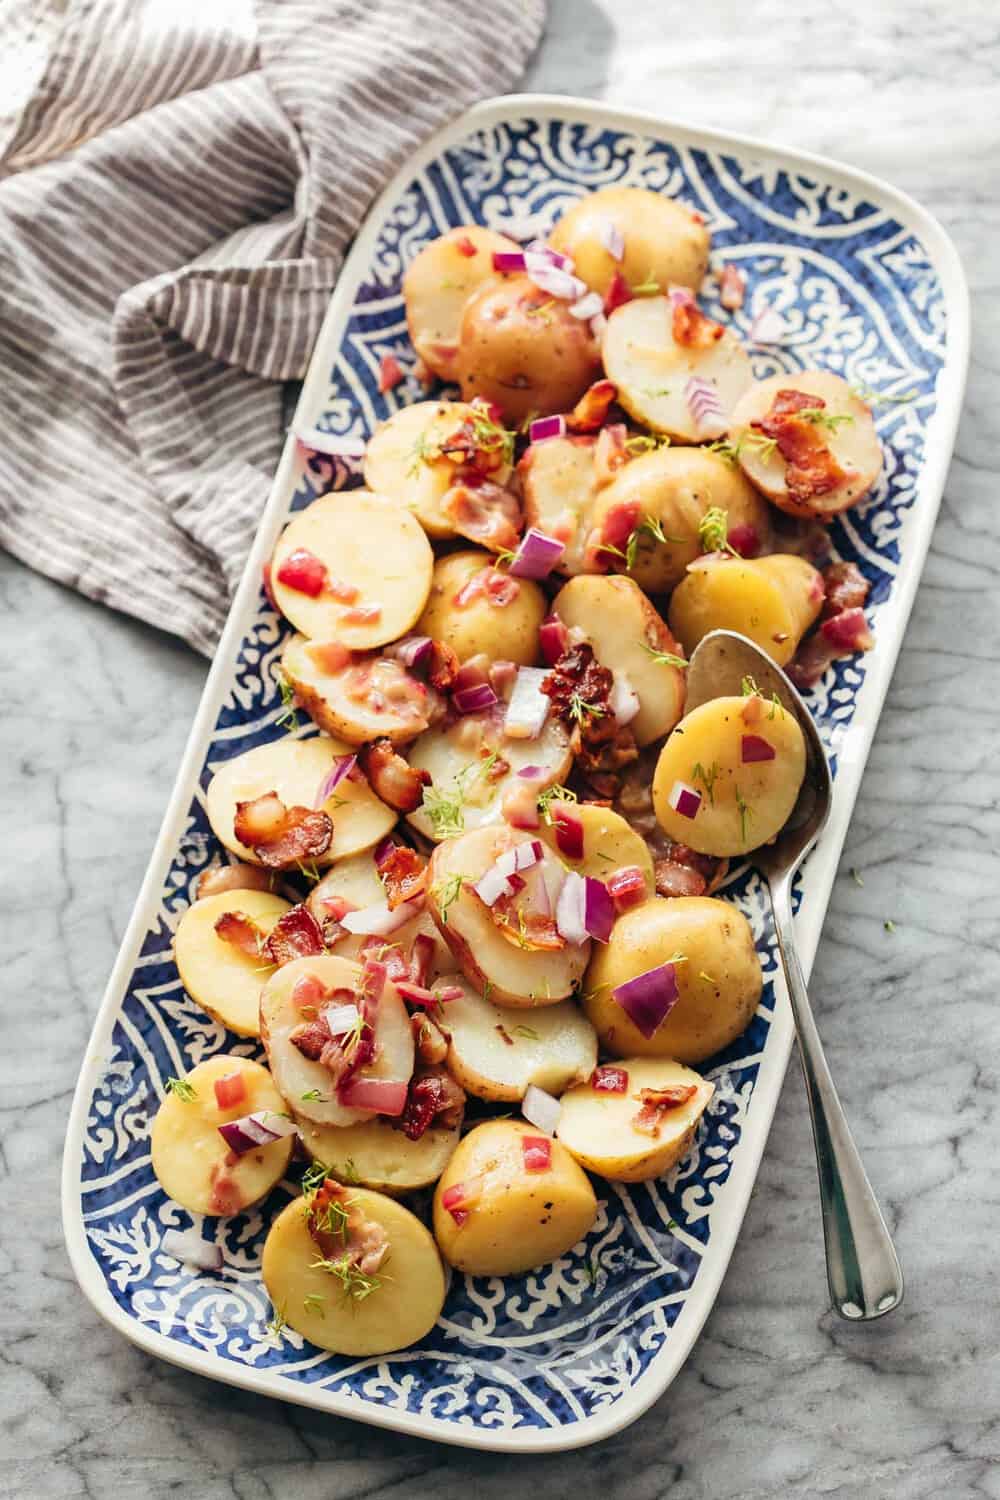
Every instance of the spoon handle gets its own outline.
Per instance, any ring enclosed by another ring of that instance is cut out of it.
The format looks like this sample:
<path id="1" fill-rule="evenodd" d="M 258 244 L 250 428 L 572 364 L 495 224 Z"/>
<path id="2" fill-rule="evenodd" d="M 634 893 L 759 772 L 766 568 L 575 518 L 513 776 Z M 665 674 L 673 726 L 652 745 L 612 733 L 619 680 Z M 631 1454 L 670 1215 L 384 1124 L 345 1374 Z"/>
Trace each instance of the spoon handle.
<path id="1" fill-rule="evenodd" d="M 823 1219 L 828 1279 L 833 1308 L 841 1317 L 855 1321 L 875 1319 L 895 1309 L 903 1298 L 903 1278 L 895 1248 L 853 1139 L 828 1066 L 812 1012 L 796 948 L 791 899 L 792 874 L 775 880 L 770 888 L 775 927 L 795 1024 L 813 1128 Z"/>

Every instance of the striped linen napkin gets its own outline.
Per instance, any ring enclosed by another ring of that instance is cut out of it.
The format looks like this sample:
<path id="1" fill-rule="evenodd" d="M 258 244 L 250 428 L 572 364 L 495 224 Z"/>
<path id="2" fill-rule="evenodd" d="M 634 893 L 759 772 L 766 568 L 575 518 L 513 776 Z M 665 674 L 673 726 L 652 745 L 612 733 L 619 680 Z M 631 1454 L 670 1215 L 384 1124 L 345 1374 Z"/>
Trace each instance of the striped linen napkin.
<path id="1" fill-rule="evenodd" d="M 504 91 L 518 79 L 542 29 L 545 0 L 180 0 L 71 0 L 57 26 L 50 0 L 44 65 L 31 55 L 32 87 L 15 120 L 0 130 L 0 542 L 32 567 L 109 605 L 175 633 L 208 655 L 215 647 L 284 439 L 282 382 L 302 376 L 347 245 L 379 188 L 421 140 L 480 96 Z"/>

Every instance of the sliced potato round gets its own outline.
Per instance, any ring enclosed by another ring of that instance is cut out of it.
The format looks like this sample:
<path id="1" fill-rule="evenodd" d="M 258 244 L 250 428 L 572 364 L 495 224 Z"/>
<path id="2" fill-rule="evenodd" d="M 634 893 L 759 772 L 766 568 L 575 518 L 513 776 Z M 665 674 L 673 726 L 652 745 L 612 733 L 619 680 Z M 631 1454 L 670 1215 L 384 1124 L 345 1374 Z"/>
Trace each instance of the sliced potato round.
<path id="1" fill-rule="evenodd" d="M 277 542 L 270 569 L 271 590 L 282 614 L 302 633 L 317 640 L 336 640 L 354 650 L 371 650 L 408 633 L 424 606 L 429 591 L 433 561 L 432 549 L 419 522 L 391 500 L 360 489 L 321 497 L 291 520 Z M 316 598 L 281 581 L 281 572 L 291 555 L 303 549 L 326 568 L 326 584 Z M 352 593 L 349 599 L 335 597 L 345 592 Z"/>
<path id="2" fill-rule="evenodd" d="M 526 525 L 564 542 L 565 550 L 556 567 L 557 572 L 571 576 L 589 570 L 586 556 L 587 544 L 592 528 L 592 512 L 602 484 L 595 467 L 596 439 L 585 436 L 564 436 L 530 444 L 519 463 L 517 470 L 522 489 Z"/>
<path id="3" fill-rule="evenodd" d="M 621 815 L 611 809 L 593 804 L 573 805 L 572 811 L 583 827 L 583 857 L 577 860 L 560 848 L 555 825 L 544 820 L 537 834 L 567 866 L 581 874 L 605 881 L 617 870 L 629 866 L 638 866 L 645 874 L 648 895 L 654 894 L 655 886 L 653 859 L 646 842 Z"/>
<path id="4" fill-rule="evenodd" d="M 385 891 L 370 853 L 365 853 L 336 863 L 312 889 L 306 902 L 321 927 L 332 917 L 331 907 L 326 904 L 328 899 L 344 898 L 356 909 L 372 906 L 385 901 Z M 452 955 L 429 914 L 423 910 L 385 938 L 386 944 L 399 948 L 409 957 L 416 936 L 424 935 L 430 937 L 434 944 L 434 954 L 430 964 L 429 977 L 434 978 L 453 969 Z M 335 948 L 336 956 L 357 961 L 369 939 L 363 935 L 345 933 L 334 941 L 328 939 L 328 947 Z"/>
<path id="5" fill-rule="evenodd" d="M 443 1305 L 446 1287 L 443 1266 L 432 1236 L 414 1214 L 391 1198 L 359 1187 L 352 1191 L 352 1201 L 370 1221 L 380 1225 L 390 1244 L 383 1266 L 375 1275 L 376 1287 L 361 1298 L 351 1294 L 337 1275 L 316 1264 L 321 1254 L 309 1232 L 302 1198 L 290 1202 L 272 1224 L 263 1249 L 262 1276 L 269 1297 L 282 1320 L 318 1347 L 349 1356 L 371 1356 L 405 1348 L 423 1338 L 435 1324 Z"/>
<path id="6" fill-rule="evenodd" d="M 411 1140 L 390 1121 L 379 1118 L 340 1128 L 319 1125 L 296 1115 L 301 1142 L 314 1160 L 321 1162 L 332 1176 L 349 1183 L 353 1182 L 394 1195 L 413 1191 L 437 1182 L 460 1140 L 461 1128 L 428 1128 L 418 1140 Z"/>
<path id="7" fill-rule="evenodd" d="M 536 1010 L 527 1024 L 522 1011 L 506 1009 L 487 1000 L 467 982 L 460 982 L 464 998 L 447 1002 L 443 1023 L 450 1037 L 448 1069 L 466 1091 L 486 1100 L 521 1100 L 530 1083 L 557 1095 L 576 1081 L 589 1077 L 598 1059 L 596 1034 L 573 1000 Z"/>
<path id="8" fill-rule="evenodd" d="M 704 349 L 676 343 L 673 336 L 673 307 L 669 297 L 638 297 L 617 308 L 609 317 L 601 345 L 607 375 L 616 385 L 620 404 L 641 423 L 680 442 L 698 443 L 728 427 L 733 408 L 754 380 L 749 357 L 739 340 L 728 330 Z M 695 419 L 687 398 L 688 381 L 694 376 L 713 387 L 722 413 L 720 425 L 709 430 Z"/>
<path id="9" fill-rule="evenodd" d="M 444 509 L 444 499 L 454 482 L 459 463 L 439 451 L 467 422 L 482 423 L 483 415 L 465 402 L 425 401 L 402 408 L 377 427 L 367 445 L 364 472 L 367 487 L 413 513 L 432 539 L 449 539 L 457 534 L 452 516 Z M 511 474 L 510 464 L 501 464 L 490 477 L 497 483 L 505 486 Z"/>
<path id="10" fill-rule="evenodd" d="M 557 223 L 549 238 L 550 245 L 573 258 L 575 274 L 604 297 L 616 272 L 620 272 L 630 287 L 656 281 L 660 286 L 681 285 L 697 292 L 707 269 L 710 244 L 709 232 L 700 214 L 661 193 L 634 187 L 607 187 L 584 196 Z M 620 261 L 609 252 L 606 241 L 609 223 L 619 231 L 624 243 L 624 254 Z"/>
<path id="11" fill-rule="evenodd" d="M 629 1058 L 621 1065 L 629 1077 L 624 1094 L 596 1090 L 586 1081 L 563 1095 L 558 1127 L 559 1139 L 582 1166 L 615 1181 L 641 1182 L 663 1175 L 686 1156 L 694 1140 L 700 1120 L 714 1092 L 714 1085 L 683 1065 L 667 1058 Z M 692 1088 L 692 1096 L 659 1109 L 642 1098 L 643 1091 L 678 1090 L 682 1094 Z"/>
<path id="12" fill-rule="evenodd" d="M 795 374 L 779 374 L 757 383 L 744 392 L 732 412 L 731 438 L 739 453 L 739 461 L 748 479 L 781 509 L 793 515 L 826 519 L 856 504 L 868 493 L 882 471 L 883 455 L 870 409 L 842 377 L 826 371 L 806 371 Z M 765 419 L 782 389 L 817 397 L 816 407 L 808 408 L 818 441 L 827 447 L 841 470 L 843 477 L 824 493 L 810 494 L 810 484 L 788 487 L 788 465 L 775 445 L 753 429 L 752 422 Z"/>
<path id="13" fill-rule="evenodd" d="M 694 561 L 670 598 L 669 624 L 689 657 L 704 636 L 717 628 L 736 631 L 755 641 L 780 667 L 792 659 L 801 639 L 818 616 L 823 606 L 824 592 L 821 574 L 804 559 L 794 555 L 775 555 L 747 561 L 718 553 Z"/>
<path id="14" fill-rule="evenodd" d="M 569 628 L 581 630 L 589 640 L 600 663 L 626 680 L 639 698 L 639 710 L 629 725 L 640 748 L 668 733 L 683 713 L 686 675 L 683 667 L 662 658 L 679 656 L 678 643 L 642 589 L 630 577 L 581 575 L 565 584 L 554 600 L 553 610 Z"/>
<path id="15" fill-rule="evenodd" d="M 430 370 L 443 380 L 452 381 L 462 313 L 467 297 L 495 275 L 491 256 L 495 252 L 516 252 L 520 247 L 507 237 L 478 225 L 465 225 L 451 229 L 425 246 L 409 265 L 402 281 L 408 328 L 413 346 Z"/>
<path id="16" fill-rule="evenodd" d="M 754 1015 L 762 990 L 762 974 L 749 924 L 741 911 L 728 901 L 707 897 L 653 898 L 619 916 L 607 945 L 596 945 L 584 992 L 584 1009 L 597 1031 L 602 1047 L 617 1057 L 666 1057 L 694 1064 L 711 1056 L 740 1036 Z M 679 999 L 650 1038 L 643 1035 L 614 997 L 614 991 L 624 983 L 666 963 L 674 963 Z"/>
<path id="17" fill-rule="evenodd" d="M 518 771 L 534 765 L 544 772 L 530 783 L 539 792 L 565 778 L 573 762 L 568 736 L 560 721 L 550 716 L 537 739 L 508 739 L 503 733 L 503 718 L 498 714 L 466 715 L 450 726 L 430 729 L 414 743 L 407 754 L 411 766 L 431 772 L 432 784 L 425 789 L 423 803 L 408 820 L 425 838 L 438 839 L 501 821 L 504 798 L 518 782 Z"/>
<path id="18" fill-rule="evenodd" d="M 293 1141 L 291 1136 L 236 1156 L 219 1133 L 219 1126 L 259 1111 L 285 1114 L 285 1104 L 265 1067 L 246 1058 L 220 1054 L 201 1062 L 180 1081 L 187 1088 L 167 1093 L 153 1121 L 151 1131 L 152 1168 L 164 1192 L 191 1213 L 232 1217 L 266 1196 L 281 1179 L 289 1163 Z M 238 1072 L 244 1080 L 244 1096 L 238 1104 L 224 1109 L 219 1107 L 214 1086 L 218 1080 Z"/>
<path id="19" fill-rule="evenodd" d="M 318 790 L 336 759 L 351 752 L 350 744 L 322 735 L 307 739 L 286 737 L 254 748 L 217 767 L 206 793 L 206 809 L 213 830 L 222 843 L 242 859 L 260 865 L 260 859 L 236 839 L 234 825 L 237 804 L 274 792 L 287 806 L 313 807 Z M 374 794 L 366 781 L 344 778 L 322 807 L 333 820 L 333 837 L 329 849 L 315 861 L 321 866 L 374 846 L 396 823 L 396 814 Z"/>
<path id="20" fill-rule="evenodd" d="M 598 1204 L 589 1180 L 565 1147 L 555 1140 L 550 1142 L 551 1160 L 546 1170 L 526 1171 L 522 1138 L 539 1136 L 535 1128 L 521 1121 L 498 1120 L 481 1123 L 465 1137 L 446 1168 L 435 1194 L 433 1216 L 435 1237 L 444 1256 L 457 1269 L 468 1274 L 490 1276 L 515 1275 L 564 1255 L 593 1227 Z M 477 1194 L 467 1209 L 444 1207 L 450 1188 L 469 1187 Z"/>
<path id="21" fill-rule="evenodd" d="M 557 950 L 539 950 L 523 947 L 505 937 L 472 887 L 501 854 L 533 836 L 502 826 L 478 828 L 437 846 L 430 863 L 427 906 L 468 981 L 482 993 L 488 983 L 490 997 L 499 1004 L 524 1008 L 550 1005 L 569 996 L 586 967 L 591 943 L 567 945 Z M 538 864 L 550 892 L 557 891 L 562 877 L 561 863 L 548 853 Z"/>
<path id="22" fill-rule="evenodd" d="M 316 977 L 330 994 L 337 989 L 357 990 L 361 972 L 360 965 L 338 956 L 324 954 L 296 959 L 278 969 L 263 988 L 260 999 L 260 1030 L 274 1082 L 287 1104 L 299 1115 L 320 1125 L 342 1127 L 373 1118 L 374 1111 L 342 1105 L 331 1085 L 331 1073 L 318 1062 L 308 1058 L 289 1040 L 292 1032 L 312 1015 L 303 1014 L 292 995 L 296 984 L 303 976 Z M 395 986 L 387 980 L 376 1011 L 376 1054 L 373 1062 L 358 1072 L 357 1079 L 409 1080 L 414 1068 L 414 1043 L 408 1014 Z"/>
<path id="23" fill-rule="evenodd" d="M 668 838 L 703 853 L 727 858 L 744 854 L 771 840 L 784 826 L 796 802 L 805 772 L 805 739 L 796 718 L 775 701 L 764 703 L 755 693 L 747 697 L 722 697 L 703 704 L 684 717 L 662 748 L 653 778 L 653 802 L 657 819 Z M 696 789 L 702 798 L 692 817 L 672 806 L 678 781 Z M 770 751 L 771 759 L 759 758 Z"/>
<path id="24" fill-rule="evenodd" d="M 465 550 L 448 554 L 436 561 L 429 600 L 416 626 L 417 632 L 448 644 L 463 662 L 483 652 L 494 661 L 512 661 L 519 665 L 532 665 L 538 660 L 538 630 L 547 611 L 546 597 L 536 582 L 513 578 L 495 568 L 495 558 L 482 550 Z M 499 582 L 501 589 L 491 592 L 487 585 Z M 512 589 L 516 597 L 501 603 Z M 482 575 L 480 592 L 475 581 Z"/>
<path id="25" fill-rule="evenodd" d="M 200 1006 L 229 1029 L 243 1036 L 259 1036 L 259 995 L 268 972 L 267 955 L 251 955 L 217 935 L 215 924 L 225 914 L 239 911 L 251 919 L 267 935 L 281 915 L 291 909 L 290 903 L 271 893 L 253 890 L 237 890 L 203 898 L 193 904 L 182 914 L 173 940 L 174 957 L 183 986 Z"/>
<path id="26" fill-rule="evenodd" d="M 333 673 L 323 664 L 323 648 L 300 634 L 289 638 L 282 654 L 282 671 L 305 710 L 320 728 L 354 746 L 383 735 L 395 743 L 405 743 L 424 731 L 440 702 L 426 685 L 410 674 L 400 662 L 389 657 L 365 655 L 354 659 Z"/>
<path id="27" fill-rule="evenodd" d="M 698 527 L 709 508 L 725 510 L 730 533 L 736 527 L 751 527 L 758 537 L 761 550 L 765 550 L 771 536 L 770 509 L 739 468 L 717 453 L 695 447 L 668 447 L 631 460 L 599 495 L 593 509 L 592 546 L 606 539 L 624 550 L 628 536 L 640 527 L 635 560 L 628 573 L 647 592 L 655 594 L 670 590 L 684 577 L 687 566 L 703 553 Z M 615 572 L 626 566 L 622 560 L 614 558 L 610 569 Z M 666 539 L 658 541 L 653 529 Z"/>

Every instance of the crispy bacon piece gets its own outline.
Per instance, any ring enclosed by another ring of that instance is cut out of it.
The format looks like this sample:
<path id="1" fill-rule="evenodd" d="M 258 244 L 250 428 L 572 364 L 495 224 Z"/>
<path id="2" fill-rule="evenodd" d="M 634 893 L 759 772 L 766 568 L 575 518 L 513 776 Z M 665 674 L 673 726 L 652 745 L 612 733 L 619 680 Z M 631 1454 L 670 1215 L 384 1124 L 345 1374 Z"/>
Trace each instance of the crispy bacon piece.
<path id="1" fill-rule="evenodd" d="M 628 453 L 625 446 L 628 434 L 624 423 L 614 423 L 603 427 L 599 432 L 593 454 L 593 467 L 595 484 L 599 487 L 603 487 L 609 483 L 628 460 Z"/>
<path id="2" fill-rule="evenodd" d="M 358 1034 L 345 1044 L 345 1036 L 332 1036 L 324 1012 L 294 1028 L 289 1034 L 289 1041 L 310 1060 L 317 1062 L 331 1074 L 334 1086 L 339 1089 L 347 1080 L 373 1060 L 375 1053 L 375 1019 L 377 999 L 363 990 L 356 994 L 348 990 L 335 990 L 328 1000 L 340 1003 L 356 1003 L 364 1024 Z"/>
<path id="3" fill-rule="evenodd" d="M 432 1068 L 415 1073 L 409 1085 L 407 1100 L 400 1122 L 405 1135 L 412 1140 L 418 1140 L 433 1123 L 443 1128 L 453 1128 L 461 1123 L 464 1114 L 465 1092 L 444 1069 Z"/>
<path id="4" fill-rule="evenodd" d="M 467 234 L 458 238 L 455 242 L 455 248 L 462 256 L 471 258 L 478 253 L 477 248 L 471 239 Z"/>
<path id="5" fill-rule="evenodd" d="M 425 1010 L 414 1011 L 410 1018 L 417 1058 L 421 1063 L 429 1065 L 443 1063 L 446 1059 L 449 1047 L 449 1039 Z"/>
<path id="6" fill-rule="evenodd" d="M 418 933 L 414 938 L 411 946 L 409 960 L 410 978 L 413 983 L 426 987 L 436 951 L 435 939 L 427 933 Z"/>
<path id="7" fill-rule="evenodd" d="M 641 507 L 637 500 L 614 504 L 604 516 L 600 530 L 594 530 L 587 539 L 586 562 L 589 567 L 606 569 L 625 549 L 629 539 L 641 519 Z"/>
<path id="8" fill-rule="evenodd" d="M 765 417 L 750 424 L 752 429 L 775 441 L 779 452 L 786 462 L 785 484 L 791 498 L 803 503 L 837 488 L 847 477 L 815 425 L 797 414 L 803 410 L 825 407 L 825 401 L 820 397 L 790 389 L 781 389 L 776 394 L 770 410 Z"/>
<path id="9" fill-rule="evenodd" d="M 305 649 L 320 671 L 333 675 L 341 671 L 350 664 L 353 656 L 351 649 L 339 642 L 309 642 Z"/>
<path id="10" fill-rule="evenodd" d="M 388 840 L 376 851 L 375 860 L 376 868 L 385 888 L 389 909 L 393 910 L 402 903 L 416 899 L 425 891 L 428 863 L 426 859 L 409 846 L 395 844 Z"/>
<path id="11" fill-rule="evenodd" d="M 261 958 L 266 940 L 264 932 L 255 921 L 242 911 L 234 910 L 222 914 L 215 922 L 214 929 L 220 939 L 231 944 L 247 956 Z"/>
<path id="12" fill-rule="evenodd" d="M 647 893 L 646 876 L 640 867 L 632 865 L 618 868 L 606 879 L 606 887 L 613 900 L 616 912 L 620 913 L 644 901 Z"/>
<path id="13" fill-rule="evenodd" d="M 825 599 L 822 617 L 830 618 L 844 611 L 862 607 L 867 600 L 870 584 L 853 561 L 832 563 L 823 573 L 823 584 Z"/>
<path id="14" fill-rule="evenodd" d="M 301 957 L 319 954 L 326 951 L 321 927 L 307 906 L 300 903 L 281 915 L 268 937 L 265 946 L 274 964 L 280 966 Z"/>
<path id="15" fill-rule="evenodd" d="M 566 426 L 571 433 L 589 433 L 597 431 L 605 421 L 610 407 L 617 397 L 617 388 L 613 382 L 607 379 L 602 379 L 593 383 L 578 401 L 566 418 Z"/>
<path id="16" fill-rule="evenodd" d="M 333 1040 L 325 1018 L 320 1016 L 304 1023 L 290 1031 L 289 1040 L 310 1061 L 319 1061 L 325 1049 Z"/>
<path id="17" fill-rule="evenodd" d="M 517 904 L 519 891 L 511 895 L 502 895 L 488 910 L 494 924 L 502 936 L 515 947 L 527 951 L 559 951 L 566 946 L 566 941 L 559 932 L 553 917 L 536 910 Z"/>
<path id="18" fill-rule="evenodd" d="M 746 288 L 746 277 L 733 262 L 726 262 L 723 266 L 720 277 L 720 303 L 727 311 L 734 311 L 740 309 L 744 303 Z"/>
<path id="19" fill-rule="evenodd" d="M 723 326 L 710 318 L 699 309 L 693 299 L 678 298 L 673 302 L 672 317 L 672 332 L 675 343 L 684 347 L 697 350 L 709 348 L 723 336 L 724 330 Z"/>
<path id="20" fill-rule="evenodd" d="M 444 642 L 433 640 L 429 657 L 429 664 L 427 672 L 428 680 L 432 686 L 440 692 L 445 692 L 451 687 L 459 670 L 460 664 L 456 652 Z"/>
<path id="21" fill-rule="evenodd" d="M 378 390 L 383 394 L 395 388 L 404 380 L 404 373 L 397 359 L 391 353 L 381 357 L 379 368 L 379 379 Z"/>
<path id="22" fill-rule="evenodd" d="M 212 1190 L 210 1200 L 210 1213 L 225 1217 L 230 1217 L 240 1212 L 244 1205 L 241 1191 L 237 1183 L 229 1176 L 229 1172 L 240 1158 L 230 1150 L 222 1160 L 214 1163 L 210 1172 L 210 1181 Z"/>
<path id="23" fill-rule="evenodd" d="M 699 853 L 684 844 L 668 842 L 665 854 L 654 862 L 654 871 L 657 894 L 665 897 L 688 896 L 703 896 L 717 889 L 728 870 L 728 861 Z"/>
<path id="24" fill-rule="evenodd" d="M 627 282 L 620 270 L 616 270 L 613 275 L 604 299 L 604 315 L 609 315 L 618 307 L 632 299 L 632 294 Z"/>
<path id="25" fill-rule="evenodd" d="M 395 810 L 407 813 L 414 811 L 422 800 L 423 786 L 431 782 L 430 772 L 411 767 L 402 756 L 397 753 L 388 737 L 380 737 L 362 746 L 358 752 L 358 761 L 373 790 L 380 799 Z"/>
<path id="26" fill-rule="evenodd" d="M 327 813 L 298 806 L 288 807 L 273 791 L 251 800 L 237 802 L 234 823 L 234 835 L 239 842 L 252 850 L 265 866 L 272 869 L 283 868 L 318 856 L 326 852 L 332 840 L 334 824 Z"/>
<path id="27" fill-rule="evenodd" d="M 228 864 L 214 865 L 202 872 L 196 886 L 196 899 L 203 899 L 209 896 L 236 890 L 270 891 L 272 887 L 272 878 L 267 871 L 238 860 Z"/>
<path id="28" fill-rule="evenodd" d="M 290 553 L 281 564 L 277 573 L 277 580 L 288 588 L 315 598 L 322 594 L 329 584 L 328 571 L 322 560 L 305 548 L 297 548 Z"/>
<path id="29" fill-rule="evenodd" d="M 460 534 L 495 551 L 516 550 L 523 524 L 523 514 L 517 497 L 509 490 L 490 480 L 472 485 L 468 476 L 450 487 L 442 501 L 442 508 Z"/>
<path id="30" fill-rule="evenodd" d="M 311 1196 L 306 1219 L 307 1228 L 323 1259 L 330 1261 L 346 1261 L 348 1265 L 364 1276 L 374 1276 L 382 1264 L 389 1249 L 389 1240 L 382 1226 L 375 1221 L 366 1217 L 350 1189 L 328 1177 Z"/>
<path id="31" fill-rule="evenodd" d="M 588 643 L 573 645 L 561 655 L 541 685 L 541 690 L 552 699 L 553 709 L 571 730 L 571 747 L 583 773 L 614 772 L 637 758 L 638 751 L 632 729 L 618 724 L 612 711 L 610 697 L 613 685 L 613 673 L 595 661 L 593 650 Z"/>
<path id="32" fill-rule="evenodd" d="M 690 1101 L 697 1091 L 697 1085 L 679 1085 L 661 1089 L 642 1089 L 639 1096 L 642 1107 L 632 1120 L 632 1128 L 653 1138 L 658 1138 L 664 1115 Z"/>
<path id="33" fill-rule="evenodd" d="M 841 611 L 820 623 L 820 635 L 838 650 L 839 654 L 851 654 L 870 650 L 875 643 L 862 608 L 852 608 Z"/>
<path id="34" fill-rule="evenodd" d="M 727 543 L 741 558 L 752 559 L 758 556 L 761 546 L 761 540 L 757 529 L 751 524 L 739 524 L 729 529 L 727 536 Z"/>
<path id="35" fill-rule="evenodd" d="M 376 935 L 370 935 L 364 939 L 359 949 L 359 957 L 377 962 L 384 966 L 387 978 L 391 983 L 411 980 L 411 967 L 400 945 L 386 943 L 384 939 Z"/>
<path id="36" fill-rule="evenodd" d="M 514 602 L 520 592 L 520 582 L 499 569 L 485 566 L 466 581 L 454 596 L 453 601 L 458 608 L 465 607 L 478 598 L 485 598 L 488 603 L 498 608 L 503 608 Z"/>

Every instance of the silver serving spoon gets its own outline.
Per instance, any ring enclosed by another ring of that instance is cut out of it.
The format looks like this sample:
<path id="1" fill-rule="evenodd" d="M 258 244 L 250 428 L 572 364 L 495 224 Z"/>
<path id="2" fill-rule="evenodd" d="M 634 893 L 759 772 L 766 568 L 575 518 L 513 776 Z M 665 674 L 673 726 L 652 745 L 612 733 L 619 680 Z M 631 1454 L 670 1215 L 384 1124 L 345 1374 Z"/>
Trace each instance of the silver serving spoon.
<path id="1" fill-rule="evenodd" d="M 827 759 L 813 719 L 787 677 L 753 642 L 735 632 L 716 630 L 705 637 L 692 654 L 688 668 L 686 712 L 718 696 L 740 695 L 744 677 L 752 677 L 765 698 L 775 693 L 783 706 L 797 717 L 805 737 L 807 752 L 806 774 L 797 804 L 776 842 L 753 851 L 749 857 L 768 882 L 775 930 L 797 1034 L 813 1128 L 818 1169 L 829 1286 L 835 1312 L 852 1321 L 875 1319 L 895 1309 L 903 1298 L 903 1277 L 893 1243 L 853 1139 L 825 1058 L 796 950 L 792 906 L 793 880 L 806 854 L 812 849 L 827 821 L 831 802 L 831 778 Z"/>

